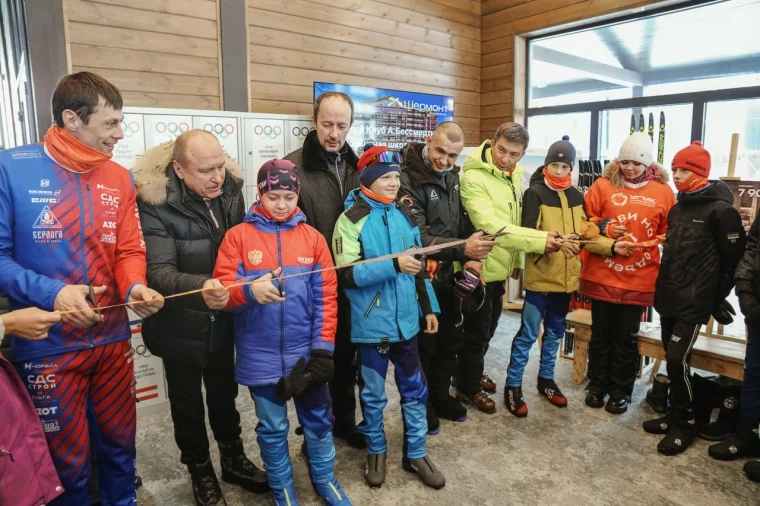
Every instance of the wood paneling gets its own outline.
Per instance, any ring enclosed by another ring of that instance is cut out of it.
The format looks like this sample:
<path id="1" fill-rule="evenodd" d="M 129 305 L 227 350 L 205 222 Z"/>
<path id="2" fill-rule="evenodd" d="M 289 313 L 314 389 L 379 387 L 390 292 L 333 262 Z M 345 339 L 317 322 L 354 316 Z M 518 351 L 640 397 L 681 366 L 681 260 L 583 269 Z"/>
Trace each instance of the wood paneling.
<path id="1" fill-rule="evenodd" d="M 248 0 L 248 11 L 251 75 L 251 110 L 255 112 L 311 114 L 314 81 L 330 82 L 452 96 L 455 104 L 455 119 L 461 123 L 467 134 L 469 145 L 479 142 L 480 121 L 481 61 L 480 1 L 474 0 Z M 501 62 L 492 72 L 503 73 Z"/>
<path id="2" fill-rule="evenodd" d="M 494 130 L 500 123 L 510 120 L 524 122 L 525 108 L 525 60 L 526 42 L 520 35 L 614 13 L 629 11 L 635 8 L 655 3 L 659 0 L 484 0 L 482 4 L 481 35 L 481 135 L 485 137 L 491 136 Z"/>
<path id="3" fill-rule="evenodd" d="M 221 109 L 218 4 L 217 0 L 129 0 L 66 0 L 65 5 L 71 70 L 86 70 L 100 74 L 114 83 L 123 93 L 126 106 L 204 109 Z"/>

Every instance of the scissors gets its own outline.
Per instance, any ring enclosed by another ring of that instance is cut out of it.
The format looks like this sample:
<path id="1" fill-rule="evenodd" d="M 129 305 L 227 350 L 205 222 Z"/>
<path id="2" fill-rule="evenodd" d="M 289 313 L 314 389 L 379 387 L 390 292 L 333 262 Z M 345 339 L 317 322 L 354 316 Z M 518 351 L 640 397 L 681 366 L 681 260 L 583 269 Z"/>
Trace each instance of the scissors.
<path id="1" fill-rule="evenodd" d="M 103 318 L 98 305 L 95 299 L 94 289 L 92 285 L 88 285 L 89 292 L 86 299 L 93 307 L 94 313 L 99 316 L 100 321 L 93 323 L 96 325 L 101 322 Z"/>

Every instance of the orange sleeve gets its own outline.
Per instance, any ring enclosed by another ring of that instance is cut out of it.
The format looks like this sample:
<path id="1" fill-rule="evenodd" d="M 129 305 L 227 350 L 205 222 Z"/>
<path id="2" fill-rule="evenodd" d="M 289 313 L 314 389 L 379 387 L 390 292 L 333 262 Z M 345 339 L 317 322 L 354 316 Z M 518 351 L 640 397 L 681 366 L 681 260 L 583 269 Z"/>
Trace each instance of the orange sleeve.
<path id="1" fill-rule="evenodd" d="M 139 284 L 148 285 L 146 275 L 147 267 L 145 242 L 142 231 L 136 199 L 137 196 L 135 186 L 131 183 L 129 196 L 117 223 L 117 238 L 114 261 L 114 273 L 119 291 L 125 302 L 128 300 L 129 292 L 134 285 Z"/>
<path id="2" fill-rule="evenodd" d="M 315 310 L 312 326 L 312 350 L 321 349 L 333 353 L 337 326 L 337 313 L 338 309 L 337 294 L 337 276 L 331 254 L 325 239 L 320 233 L 314 229 L 310 231 L 313 240 L 316 244 L 314 270 L 329 269 L 322 272 L 311 274 L 309 281 L 314 298 Z"/>
<path id="3" fill-rule="evenodd" d="M 218 279 L 224 286 L 228 286 L 237 283 L 247 278 L 240 274 L 245 272 L 244 267 L 244 258 L 241 252 L 240 243 L 239 230 L 237 226 L 229 230 L 225 235 L 217 254 L 217 260 L 213 274 L 213 278 Z M 229 289 L 230 295 L 227 305 L 225 306 L 225 310 L 232 310 L 248 303 L 254 300 L 250 290 L 250 285 L 233 287 Z"/>

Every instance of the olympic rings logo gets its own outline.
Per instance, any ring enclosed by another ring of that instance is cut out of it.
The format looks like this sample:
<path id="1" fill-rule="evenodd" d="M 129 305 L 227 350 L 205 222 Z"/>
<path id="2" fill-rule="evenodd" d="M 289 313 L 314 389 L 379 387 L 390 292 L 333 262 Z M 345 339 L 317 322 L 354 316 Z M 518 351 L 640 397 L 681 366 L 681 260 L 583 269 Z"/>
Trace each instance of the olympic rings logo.
<path id="1" fill-rule="evenodd" d="M 121 128 L 124 133 L 124 136 L 128 138 L 132 136 L 140 131 L 140 125 L 136 122 L 132 122 L 128 123 L 122 119 L 121 124 Z"/>
<path id="2" fill-rule="evenodd" d="M 156 124 L 155 128 L 158 133 L 164 133 L 168 131 L 171 135 L 177 136 L 189 130 L 189 125 L 184 122 L 178 124 L 174 122 L 164 123 L 160 122 Z"/>
<path id="3" fill-rule="evenodd" d="M 300 140 L 303 140 L 308 135 L 311 130 L 310 128 L 305 126 L 301 127 L 293 127 L 292 131 L 292 135 L 296 137 Z"/>
<path id="4" fill-rule="evenodd" d="M 233 125 L 229 123 L 225 125 L 219 124 L 218 123 L 213 125 L 207 122 L 202 128 L 206 131 L 215 134 L 222 138 L 225 138 L 234 133 L 235 129 Z"/>
<path id="5" fill-rule="evenodd" d="M 258 125 L 254 127 L 254 133 L 262 138 L 267 138 L 274 140 L 282 134 L 282 129 L 278 126 L 273 127 L 268 125 L 264 126 Z"/>
<path id="6" fill-rule="evenodd" d="M 136 348 L 132 348 L 132 354 L 135 355 L 145 358 L 148 358 L 152 356 L 152 355 L 144 344 L 140 344 Z"/>

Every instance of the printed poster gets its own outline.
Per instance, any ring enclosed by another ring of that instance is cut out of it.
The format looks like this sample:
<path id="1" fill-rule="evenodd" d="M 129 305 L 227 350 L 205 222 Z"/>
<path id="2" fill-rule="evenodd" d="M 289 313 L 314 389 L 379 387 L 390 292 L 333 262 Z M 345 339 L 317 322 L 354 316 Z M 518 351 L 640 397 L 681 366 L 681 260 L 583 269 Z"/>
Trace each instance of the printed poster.
<path id="1" fill-rule="evenodd" d="M 734 206 L 739 212 L 746 232 L 748 232 L 757 215 L 760 204 L 760 182 L 754 181 L 724 180 L 734 195 Z"/>
<path id="2" fill-rule="evenodd" d="M 136 160 L 145 150 L 145 139 L 144 120 L 142 114 L 131 114 L 125 114 L 121 124 L 124 136 L 116 145 L 114 151 L 113 161 L 131 170 L 134 166 Z"/>
<path id="3" fill-rule="evenodd" d="M 178 136 L 190 129 L 193 122 L 191 116 L 167 115 L 154 115 L 146 114 L 144 119 L 145 129 L 145 149 L 149 149 L 165 142 L 176 139 Z"/>
<path id="4" fill-rule="evenodd" d="M 349 143 L 358 153 L 365 144 L 382 145 L 392 149 L 399 149 L 409 142 L 424 142 L 441 122 L 453 120 L 454 110 L 454 102 L 453 97 L 347 85 L 314 82 L 314 99 L 326 92 L 341 92 L 347 94 L 354 101 L 354 122 L 347 137 Z"/>
<path id="5" fill-rule="evenodd" d="M 162 360 L 158 357 L 152 355 L 145 345 L 141 334 L 142 320 L 132 311 L 128 310 L 132 335 L 131 342 L 135 380 L 135 394 L 138 410 L 163 402 L 168 401 Z"/>
<path id="6" fill-rule="evenodd" d="M 238 119 L 234 118 L 193 116 L 193 128 L 206 130 L 216 136 L 227 156 L 239 162 L 238 131 Z"/>
<path id="7" fill-rule="evenodd" d="M 259 168 L 267 161 L 274 158 L 281 158 L 285 156 L 285 147 L 284 124 L 283 120 L 267 119 L 257 119 L 249 119 L 247 134 L 251 138 L 247 139 L 248 145 L 251 146 L 250 155 L 250 161 L 249 165 L 246 169 L 246 186 L 255 187 Z"/>
<path id="8" fill-rule="evenodd" d="M 287 144 L 287 153 L 290 153 L 299 149 L 303 146 L 304 139 L 313 128 L 312 121 L 289 121 L 287 129 L 288 129 Z"/>

